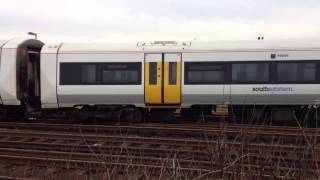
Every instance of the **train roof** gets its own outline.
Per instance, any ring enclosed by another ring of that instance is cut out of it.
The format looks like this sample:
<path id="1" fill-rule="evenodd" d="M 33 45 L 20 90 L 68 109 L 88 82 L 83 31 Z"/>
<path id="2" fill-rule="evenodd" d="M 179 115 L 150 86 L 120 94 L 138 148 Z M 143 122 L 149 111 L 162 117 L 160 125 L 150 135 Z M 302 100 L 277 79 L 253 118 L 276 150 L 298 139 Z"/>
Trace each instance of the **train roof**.
<path id="1" fill-rule="evenodd" d="M 73 52 L 95 52 L 114 51 L 141 51 L 142 53 L 142 49 L 137 46 L 136 43 L 101 43 L 97 44 L 93 43 L 63 43 L 60 48 L 59 52 L 61 53 L 68 52 L 72 53 Z"/>
<path id="2" fill-rule="evenodd" d="M 44 44 L 40 41 L 35 39 L 21 38 L 15 38 L 11 39 L 5 40 L 0 40 L 0 47 L 3 48 L 18 48 L 20 45 L 25 44 L 36 46 L 41 46 Z"/>
<path id="3" fill-rule="evenodd" d="M 311 41 L 301 40 L 295 41 L 291 40 L 275 41 L 258 40 L 254 41 L 248 41 L 226 42 L 202 42 L 196 41 L 186 42 L 164 41 L 147 42 L 127 43 L 101 43 L 97 44 L 91 43 L 63 43 L 60 48 L 59 53 L 95 53 L 118 52 L 160 52 L 175 52 L 212 51 L 281 51 L 292 51 L 296 50 L 300 51 L 305 50 L 320 50 L 320 41 Z"/>
<path id="4" fill-rule="evenodd" d="M 9 40 L 0 40 L 0 47 L 1 49 L 4 44 L 5 46 L 5 43 Z"/>

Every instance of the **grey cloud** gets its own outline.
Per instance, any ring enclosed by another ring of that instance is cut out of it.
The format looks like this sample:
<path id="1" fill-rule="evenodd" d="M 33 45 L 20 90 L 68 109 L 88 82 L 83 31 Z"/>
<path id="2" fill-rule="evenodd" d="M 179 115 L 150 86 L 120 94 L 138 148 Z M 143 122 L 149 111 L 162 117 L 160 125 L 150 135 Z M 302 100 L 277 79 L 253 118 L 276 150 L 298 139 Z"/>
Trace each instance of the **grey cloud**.
<path id="1" fill-rule="evenodd" d="M 313 11 L 318 11 L 320 6 L 320 2 L 315 0 L 307 0 L 305 1 L 297 0 L 225 0 L 221 1 L 217 0 L 191 0 L 187 1 L 183 0 L 174 0 L 176 1 L 168 0 L 155 1 L 145 0 L 136 0 L 134 1 L 122 1 L 124 5 L 128 6 L 132 14 L 147 14 L 156 17 L 164 17 L 173 19 L 175 18 L 184 20 L 197 19 L 203 20 L 204 19 L 210 19 L 241 20 L 246 21 L 267 20 L 275 20 L 280 18 L 285 15 L 299 16 L 307 11 L 304 10 Z"/>
<path id="2" fill-rule="evenodd" d="M 221 1 L 215 0 L 163 0 L 159 1 L 141 0 L 123 0 L 113 1 L 97 0 L 85 1 L 85 4 L 80 4 L 80 1 L 72 0 L 49 0 L 42 3 L 41 8 L 35 7 L 32 5 L 37 0 L 30 0 L 30 3 L 23 6 L 15 6 L 21 1 L 15 0 L 11 0 L 10 5 L 0 7 L 0 36 L 9 35 L 17 35 L 24 34 L 28 31 L 35 31 L 47 39 L 51 39 L 88 40 L 86 39 L 119 41 L 150 39 L 191 39 L 198 36 L 201 40 L 224 39 L 244 39 L 263 34 L 276 38 L 283 37 L 310 37 L 316 35 L 320 29 L 320 22 L 318 22 L 320 5 L 320 1 L 312 0 L 299 1 L 295 0 L 225 0 Z"/>

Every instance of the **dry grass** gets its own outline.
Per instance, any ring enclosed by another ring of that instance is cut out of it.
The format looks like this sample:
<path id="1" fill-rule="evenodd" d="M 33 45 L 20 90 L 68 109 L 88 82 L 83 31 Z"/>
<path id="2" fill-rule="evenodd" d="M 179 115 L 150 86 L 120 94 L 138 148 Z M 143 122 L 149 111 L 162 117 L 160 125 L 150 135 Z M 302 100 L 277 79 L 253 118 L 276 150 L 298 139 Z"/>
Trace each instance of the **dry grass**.
<path id="1" fill-rule="evenodd" d="M 147 162 L 142 158 L 137 160 L 137 154 L 130 151 L 125 145 L 120 152 L 107 152 L 90 150 L 95 158 L 95 159 L 106 163 L 109 166 L 97 168 L 86 165 L 80 168 L 74 169 L 66 167 L 58 167 L 53 164 L 48 163 L 47 167 L 39 167 L 35 165 L 27 164 L 23 166 L 8 165 L 1 168 L 0 174 L 7 176 L 41 179 L 122 179 L 135 180 L 150 179 L 154 180 L 167 179 L 179 180 L 190 179 L 198 180 L 199 179 L 305 179 L 307 178 L 316 179 L 320 177 L 320 170 L 319 166 L 320 154 L 316 138 L 312 139 L 306 136 L 302 137 L 306 143 L 302 143 L 294 145 L 304 148 L 303 153 L 287 153 L 278 145 L 283 145 L 281 139 L 275 139 L 270 145 L 271 149 L 267 150 L 261 146 L 261 148 L 250 148 L 248 140 L 253 138 L 245 134 L 240 134 L 234 139 L 234 143 L 241 142 L 241 148 L 232 146 L 226 134 L 221 133 L 214 135 L 204 135 L 203 137 L 207 142 L 207 147 L 203 149 L 195 149 L 207 154 L 205 158 L 209 163 L 208 167 L 203 167 L 199 164 L 197 156 L 183 157 L 179 157 L 179 150 L 184 149 L 188 149 L 188 147 L 180 147 L 170 150 L 166 157 L 159 158 L 152 163 L 159 167 L 145 167 L 135 165 Z M 184 159 L 190 161 L 189 168 L 202 169 L 202 171 L 187 171 L 182 169 L 186 166 Z M 125 161 L 115 156 L 107 156 L 106 154 L 121 155 L 125 154 Z M 146 152 L 140 151 L 140 157 L 144 157 Z M 87 148 L 91 148 L 90 143 Z"/>
<path id="2" fill-rule="evenodd" d="M 105 151 L 102 147 L 99 151 L 93 149 L 91 143 L 83 139 L 92 155 L 94 160 L 98 161 L 105 162 L 106 166 L 97 168 L 86 164 L 78 168 L 72 168 L 67 165 L 63 167 L 58 167 L 54 164 L 48 162 L 47 166 L 38 166 L 33 164 L 17 165 L 3 165 L 0 169 L 0 174 L 4 176 L 19 177 L 39 179 L 77 179 L 81 180 L 94 179 L 145 180 L 187 180 L 191 179 L 195 180 L 210 179 L 306 179 L 318 179 L 320 176 L 320 147 L 318 143 L 318 134 L 312 137 L 307 136 L 304 129 L 300 126 L 298 119 L 296 121 L 301 129 L 303 136 L 297 138 L 295 144 L 290 144 L 282 137 L 270 137 L 267 144 L 270 147 L 266 148 L 264 139 L 250 135 L 243 131 L 231 140 L 226 133 L 208 134 L 203 134 L 201 140 L 205 140 L 206 144 L 205 148 L 191 148 L 187 146 L 171 147 L 167 147 L 169 150 L 165 157 L 150 157 L 143 149 L 139 152 L 132 152 L 127 142 L 122 142 L 120 152 L 118 149 Z M 181 155 L 181 150 L 188 150 L 199 151 L 203 153 L 205 157 L 200 157 L 196 154 L 185 157 Z M 304 149 L 298 152 L 287 152 L 282 146 L 290 146 L 298 148 Z M 207 161 L 205 168 L 199 160 Z M 144 158 L 153 158 L 153 161 L 148 161 Z M 252 144 L 261 144 L 254 147 Z M 141 166 L 146 163 L 150 166 Z M 67 158 L 72 159 L 72 154 Z M 122 136 L 129 136 L 124 133 Z M 72 151 L 76 152 L 76 148 Z M 185 164 L 187 160 L 189 164 Z M 156 149 L 160 147 L 153 147 Z"/>

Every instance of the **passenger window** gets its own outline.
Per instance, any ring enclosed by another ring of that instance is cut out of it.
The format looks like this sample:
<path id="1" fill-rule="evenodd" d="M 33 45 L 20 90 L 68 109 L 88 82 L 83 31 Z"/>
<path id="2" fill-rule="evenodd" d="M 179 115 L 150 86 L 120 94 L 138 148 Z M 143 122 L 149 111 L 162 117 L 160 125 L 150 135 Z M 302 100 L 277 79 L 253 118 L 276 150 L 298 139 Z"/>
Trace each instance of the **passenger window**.
<path id="1" fill-rule="evenodd" d="M 129 84 L 138 82 L 138 73 L 137 71 L 123 70 L 103 70 L 102 75 L 102 82 L 105 84 Z"/>
<path id="2" fill-rule="evenodd" d="M 141 84 L 141 63 L 137 63 L 133 62 L 134 63 L 61 63 L 60 68 L 60 84 L 63 85 L 123 85 L 137 85 Z"/>
<path id="3" fill-rule="evenodd" d="M 269 64 L 267 63 L 241 63 L 237 64 L 232 64 L 232 82 L 235 83 L 267 83 L 270 81 Z"/>
<path id="4" fill-rule="evenodd" d="M 81 68 L 81 83 L 88 84 L 92 84 L 96 83 L 96 65 L 88 64 L 89 65 L 83 64 Z"/>
<path id="5" fill-rule="evenodd" d="M 316 80 L 316 63 L 307 63 L 295 62 L 293 63 L 286 62 L 282 63 L 277 63 L 277 82 L 280 83 L 298 83 L 311 82 L 315 82 Z"/>
<path id="6" fill-rule="evenodd" d="M 170 85 L 174 85 L 176 84 L 177 76 L 177 63 L 175 62 L 169 62 L 169 83 Z"/>
<path id="7" fill-rule="evenodd" d="M 102 69 L 102 84 L 107 85 L 113 85 L 111 84 L 120 85 L 134 85 L 141 84 L 141 63 L 105 63 L 105 64 Z"/>
<path id="8" fill-rule="evenodd" d="M 79 85 L 81 81 L 81 76 L 80 71 L 81 73 L 81 68 L 80 64 L 76 63 L 61 63 L 60 66 L 60 85 Z"/>
<path id="9" fill-rule="evenodd" d="M 223 84 L 225 81 L 225 70 L 224 65 L 210 62 L 186 62 L 185 65 L 185 84 Z"/>
<path id="10" fill-rule="evenodd" d="M 150 62 L 149 65 L 149 83 L 150 85 L 154 85 L 157 84 L 157 62 Z"/>

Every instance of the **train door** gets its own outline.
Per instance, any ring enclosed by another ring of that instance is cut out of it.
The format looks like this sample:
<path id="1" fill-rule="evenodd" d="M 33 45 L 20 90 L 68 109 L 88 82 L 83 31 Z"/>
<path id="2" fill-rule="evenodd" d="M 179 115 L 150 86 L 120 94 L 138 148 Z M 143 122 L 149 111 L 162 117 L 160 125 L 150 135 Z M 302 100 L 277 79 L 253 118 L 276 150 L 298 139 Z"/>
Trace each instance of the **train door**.
<path id="1" fill-rule="evenodd" d="M 40 108 L 40 56 L 39 52 L 33 51 L 28 51 L 27 70 L 27 82 L 26 86 L 27 98 L 27 103 L 29 106 L 29 107 L 37 109 Z"/>
<path id="2" fill-rule="evenodd" d="M 177 105 L 181 104 L 181 53 L 174 53 L 170 54 L 161 53 L 157 54 L 146 54 L 145 57 L 145 103 L 149 105 Z"/>
<path id="3" fill-rule="evenodd" d="M 180 104 L 181 102 L 181 55 L 180 53 L 178 54 L 164 54 L 164 81 L 163 79 L 164 85 L 164 95 L 163 99 L 165 104 Z"/>

